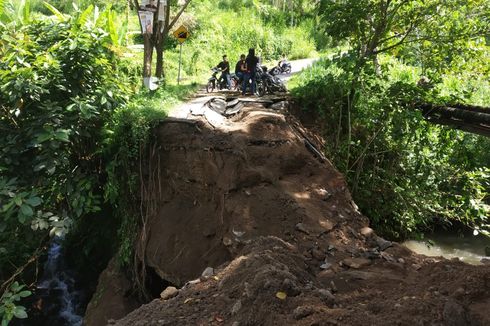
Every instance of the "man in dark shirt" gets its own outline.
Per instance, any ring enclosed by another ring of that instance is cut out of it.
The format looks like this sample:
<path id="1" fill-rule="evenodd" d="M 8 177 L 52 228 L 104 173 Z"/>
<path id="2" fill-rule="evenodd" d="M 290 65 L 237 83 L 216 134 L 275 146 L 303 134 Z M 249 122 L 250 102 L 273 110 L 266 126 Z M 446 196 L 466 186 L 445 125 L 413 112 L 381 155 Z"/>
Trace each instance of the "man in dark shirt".
<path id="1" fill-rule="evenodd" d="M 243 79 L 245 73 L 247 72 L 246 62 L 245 58 L 247 57 L 243 54 L 240 56 L 240 60 L 237 63 L 235 67 L 235 73 L 237 77 L 241 80 Z"/>
<path id="2" fill-rule="evenodd" d="M 226 80 L 228 89 L 232 88 L 231 87 L 230 68 L 230 67 L 229 63 L 227 59 L 227 55 L 224 55 L 223 57 L 223 61 L 218 64 L 217 67 L 218 68 L 220 69 L 222 73 L 220 79 L 221 81 L 222 79 Z"/>
<path id="3" fill-rule="evenodd" d="M 255 49 L 251 48 L 245 61 L 246 61 L 247 72 L 244 77 L 242 87 L 242 95 L 245 95 L 247 86 L 248 85 L 248 81 L 251 80 L 251 89 L 252 95 L 255 94 L 256 86 L 256 70 L 259 60 L 255 54 Z"/>

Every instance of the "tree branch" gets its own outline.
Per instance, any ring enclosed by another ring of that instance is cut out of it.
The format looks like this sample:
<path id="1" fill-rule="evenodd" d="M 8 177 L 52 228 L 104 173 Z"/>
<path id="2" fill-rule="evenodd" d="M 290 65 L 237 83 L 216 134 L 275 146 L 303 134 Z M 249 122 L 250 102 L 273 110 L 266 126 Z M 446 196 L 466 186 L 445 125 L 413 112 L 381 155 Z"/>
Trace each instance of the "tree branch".
<path id="1" fill-rule="evenodd" d="M 186 0 L 185 4 L 184 4 L 180 10 L 169 25 L 168 26 L 167 30 L 170 31 L 187 7 L 191 1 L 192 0 Z"/>

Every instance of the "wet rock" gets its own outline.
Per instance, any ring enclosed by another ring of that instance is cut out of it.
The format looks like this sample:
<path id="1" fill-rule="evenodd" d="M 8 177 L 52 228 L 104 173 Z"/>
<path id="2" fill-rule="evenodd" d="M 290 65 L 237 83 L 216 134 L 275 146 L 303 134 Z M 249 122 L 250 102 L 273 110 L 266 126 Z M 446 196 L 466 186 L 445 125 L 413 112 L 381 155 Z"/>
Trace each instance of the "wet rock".
<path id="1" fill-rule="evenodd" d="M 342 261 L 342 265 L 343 265 L 347 266 L 351 268 L 358 269 L 367 266 L 371 264 L 371 260 L 364 258 L 347 258 Z"/>
<path id="2" fill-rule="evenodd" d="M 451 326 L 459 326 L 468 325 L 468 323 L 465 308 L 458 303 L 452 300 L 445 303 L 442 316 L 443 314 L 444 325 Z"/>
<path id="3" fill-rule="evenodd" d="M 168 287 L 163 291 L 161 292 L 160 296 L 162 300 L 167 300 L 176 296 L 179 292 L 179 290 L 177 288 L 173 287 Z"/>
<path id="4" fill-rule="evenodd" d="M 201 278 L 202 278 L 206 279 L 212 277 L 214 273 L 214 269 L 211 267 L 207 267 L 203 272 L 201 276 Z"/>
<path id="5" fill-rule="evenodd" d="M 367 238 L 368 237 L 372 236 L 374 234 L 374 230 L 369 227 L 365 227 L 360 230 L 361 235 L 362 235 Z"/>
<path id="6" fill-rule="evenodd" d="M 296 230 L 304 233 L 308 235 L 311 233 L 307 230 L 307 229 L 305 225 L 303 223 L 299 223 L 297 224 L 296 224 L 295 228 Z"/>
<path id="7" fill-rule="evenodd" d="M 312 307 L 305 306 L 301 306 L 294 309 L 293 313 L 294 319 L 299 320 L 304 318 L 312 314 L 314 311 Z"/>
<path id="8" fill-rule="evenodd" d="M 242 305 L 241 300 L 238 300 L 233 306 L 231 312 L 232 315 L 236 315 L 242 307 Z"/>
<path id="9" fill-rule="evenodd" d="M 392 246 L 393 246 L 393 243 L 390 241 L 388 241 L 380 237 L 376 237 L 376 243 L 380 250 L 383 251 L 387 249 Z"/>

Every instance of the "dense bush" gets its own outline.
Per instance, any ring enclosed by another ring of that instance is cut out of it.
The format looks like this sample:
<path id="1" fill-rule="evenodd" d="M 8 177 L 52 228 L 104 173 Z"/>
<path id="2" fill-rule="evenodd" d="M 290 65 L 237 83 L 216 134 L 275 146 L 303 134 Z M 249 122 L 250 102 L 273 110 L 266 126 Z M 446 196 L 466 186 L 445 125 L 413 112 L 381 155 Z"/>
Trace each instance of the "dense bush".
<path id="1" fill-rule="evenodd" d="M 398 238 L 429 229 L 437 223 L 459 223 L 484 231 L 490 231 L 488 217 L 490 213 L 489 199 L 490 185 L 490 141 L 486 138 L 430 124 L 424 120 L 414 104 L 424 101 L 442 103 L 455 99 L 489 105 L 490 97 L 481 97 L 483 90 L 472 92 L 465 91 L 464 84 L 470 89 L 478 87 L 483 81 L 458 81 L 458 89 L 448 87 L 448 81 L 458 77 L 441 78 L 442 82 L 429 91 L 418 87 L 419 72 L 414 68 L 405 66 L 394 60 L 384 63 L 382 76 L 377 76 L 369 64 L 357 76 L 361 82 L 352 98 L 354 74 L 357 63 L 354 56 L 344 55 L 331 60 L 323 60 L 297 78 L 295 82 L 299 86 L 292 91 L 305 110 L 320 117 L 327 137 L 327 150 L 337 167 L 346 175 L 355 199 L 364 214 L 370 217 L 376 228 L 391 237 Z"/>
<path id="2" fill-rule="evenodd" d="M 15 17 L 15 12 L 4 10 L 0 33 L 0 141 L 0 278 L 3 283 L 18 266 L 23 266 L 43 243 L 48 234 L 61 236 L 74 223 L 84 216 L 100 210 L 103 198 L 102 187 L 104 181 L 102 148 L 110 130 L 107 124 L 115 108 L 126 102 L 126 86 L 118 81 L 117 58 L 111 48 L 113 44 L 110 34 L 93 22 L 91 9 L 74 17 L 63 16 L 55 10 L 56 18 L 33 18 L 26 6 L 21 17 Z"/>

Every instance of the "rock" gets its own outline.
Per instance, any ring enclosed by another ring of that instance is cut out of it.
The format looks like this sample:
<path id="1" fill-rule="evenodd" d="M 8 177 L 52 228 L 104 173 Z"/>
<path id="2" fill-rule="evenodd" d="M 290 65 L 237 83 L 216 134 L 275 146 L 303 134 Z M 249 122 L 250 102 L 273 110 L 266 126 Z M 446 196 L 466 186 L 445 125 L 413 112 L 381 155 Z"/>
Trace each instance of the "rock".
<path id="1" fill-rule="evenodd" d="M 336 249 L 335 246 L 331 245 L 329 245 L 327 249 L 328 251 L 332 251 Z"/>
<path id="2" fill-rule="evenodd" d="M 465 293 L 465 292 L 464 288 L 460 287 L 454 292 L 454 296 L 457 298 L 458 298 L 462 297 Z"/>
<path id="3" fill-rule="evenodd" d="M 400 308 L 403 306 L 399 303 L 397 303 L 393 306 L 396 308 Z"/>
<path id="4" fill-rule="evenodd" d="M 317 188 L 319 189 L 314 189 L 315 194 L 321 199 L 325 201 L 327 201 L 330 197 L 331 199 L 332 194 L 327 191 L 326 189 L 322 188 Z"/>
<path id="5" fill-rule="evenodd" d="M 367 238 L 373 235 L 374 234 L 374 230 L 369 227 L 365 227 L 360 230 L 361 235 L 362 235 Z"/>
<path id="6" fill-rule="evenodd" d="M 412 264 L 412 268 L 414 268 L 416 270 L 420 270 L 422 267 L 422 265 L 418 264 Z"/>
<path id="7" fill-rule="evenodd" d="M 402 258 L 398 258 L 398 260 L 397 261 L 402 264 L 406 263 L 404 262 L 406 261 Z"/>
<path id="8" fill-rule="evenodd" d="M 334 225 L 331 221 L 322 219 L 322 220 L 319 221 L 319 224 L 321 228 L 321 233 L 327 233 L 331 231 L 334 227 Z"/>
<path id="9" fill-rule="evenodd" d="M 201 276 L 202 278 L 206 279 L 212 277 L 214 273 L 214 269 L 211 267 L 207 267 L 203 272 Z"/>
<path id="10" fill-rule="evenodd" d="M 483 258 L 479 261 L 483 264 L 486 265 L 490 265 L 490 259 L 488 258 Z"/>
<path id="11" fill-rule="evenodd" d="M 332 265 L 331 263 L 326 262 L 324 263 L 321 265 L 320 264 L 320 268 L 325 270 L 330 268 Z"/>
<path id="12" fill-rule="evenodd" d="M 283 280 L 281 288 L 284 289 L 288 296 L 294 297 L 295 296 L 299 295 L 301 292 L 300 288 L 298 286 L 295 282 L 290 279 L 285 279 Z"/>
<path id="13" fill-rule="evenodd" d="M 304 318 L 312 314 L 314 311 L 312 307 L 304 306 L 300 306 L 296 308 L 295 308 L 293 312 L 293 315 L 296 320 L 299 320 Z"/>
<path id="14" fill-rule="evenodd" d="M 311 233 L 308 231 L 303 223 L 299 223 L 297 224 L 296 224 L 295 228 L 296 230 L 304 233 L 308 235 Z"/>
<path id="15" fill-rule="evenodd" d="M 468 325 L 468 323 L 465 308 L 455 301 L 451 300 L 445 303 L 442 315 L 443 315 L 444 325 L 451 326 L 459 326 Z"/>
<path id="16" fill-rule="evenodd" d="M 240 323 L 238 321 L 234 321 L 236 322 L 233 322 L 232 326 L 240 326 Z"/>
<path id="17" fill-rule="evenodd" d="M 231 312 L 232 315 L 236 315 L 238 313 L 242 306 L 241 300 L 238 300 L 233 306 Z"/>
<path id="18" fill-rule="evenodd" d="M 285 110 L 288 106 L 288 102 L 286 101 L 281 101 L 276 103 L 275 103 L 270 106 L 271 109 L 276 110 Z"/>
<path id="19" fill-rule="evenodd" d="M 228 247 L 232 245 L 232 241 L 229 237 L 225 236 L 224 236 L 222 241 L 224 246 Z"/>
<path id="20" fill-rule="evenodd" d="M 173 287 L 168 287 L 163 291 L 161 292 L 160 296 L 162 300 L 167 300 L 176 296 L 179 292 L 179 290 L 177 288 Z"/>
<path id="21" fill-rule="evenodd" d="M 371 260 L 364 258 L 347 258 L 342 261 L 342 264 L 351 268 L 358 269 L 367 266 L 371 264 Z"/>
<path id="22" fill-rule="evenodd" d="M 380 237 L 376 237 L 376 243 L 380 250 L 381 251 L 383 251 L 392 246 L 394 244 L 390 241 L 388 241 Z"/>
<path id="23" fill-rule="evenodd" d="M 331 290 L 334 294 L 335 293 L 338 291 L 336 286 L 333 280 L 330 282 Z"/>
<path id="24" fill-rule="evenodd" d="M 322 298 L 327 304 L 331 305 L 335 303 L 335 296 L 329 291 L 325 289 L 319 289 L 318 292 Z"/>
<path id="25" fill-rule="evenodd" d="M 313 250 L 312 248 L 312 256 L 316 259 L 321 261 L 325 259 L 326 256 L 324 252 L 318 249 L 314 248 Z"/>

